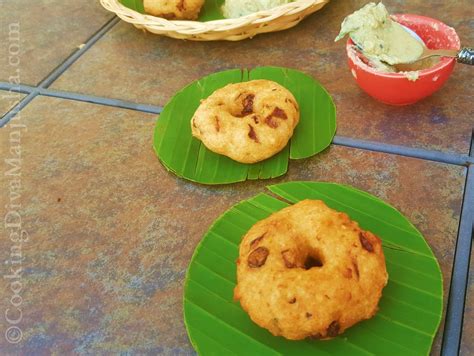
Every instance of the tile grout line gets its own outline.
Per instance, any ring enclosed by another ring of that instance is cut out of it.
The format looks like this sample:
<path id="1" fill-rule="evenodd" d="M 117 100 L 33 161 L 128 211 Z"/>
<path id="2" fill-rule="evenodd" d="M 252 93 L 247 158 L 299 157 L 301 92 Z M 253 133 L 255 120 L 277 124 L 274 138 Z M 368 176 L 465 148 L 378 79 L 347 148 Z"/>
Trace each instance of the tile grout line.
<path id="1" fill-rule="evenodd" d="M 148 113 L 159 114 L 162 112 L 162 107 L 144 104 L 138 104 L 118 99 L 114 99 L 94 96 L 57 90 L 45 89 L 40 88 L 38 91 L 40 95 L 45 96 L 66 99 L 97 104 L 102 105 L 139 111 Z"/>
<path id="2" fill-rule="evenodd" d="M 470 270 L 470 266 L 474 261 L 471 261 L 472 243 L 474 236 L 474 212 L 471 212 L 471 235 L 470 239 L 471 241 L 470 252 L 467 261 L 466 282 L 465 286 L 466 290 L 464 297 L 464 304 L 462 314 L 462 318 L 460 327 L 459 342 L 459 349 L 462 345 L 462 340 L 464 329 L 464 314 L 466 306 L 466 300 L 468 296 L 468 287 Z M 471 134 L 471 144 L 469 154 L 470 157 L 474 157 L 474 128 Z M 468 170 L 474 171 L 474 167 L 472 164 Z M 474 183 L 472 186 L 471 192 L 474 193 Z M 473 209 L 471 203 L 471 208 Z"/>
<path id="3" fill-rule="evenodd" d="M 474 164 L 474 158 L 463 154 L 448 153 L 423 149 L 382 143 L 357 139 L 341 136 L 335 136 L 333 143 L 337 145 L 376 152 L 380 152 L 443 163 L 455 165 L 466 166 L 470 164 Z M 134 110 L 154 114 L 161 114 L 163 107 L 146 104 L 139 104 L 118 99 L 107 98 L 90 95 L 44 88 L 37 88 L 24 85 L 16 86 L 6 83 L 0 82 L 0 89 L 4 88 L 9 90 L 28 93 L 35 92 L 39 95 L 91 103 L 108 106 Z M 6 117 L 0 121 L 1 128 L 11 117 Z"/>
<path id="4" fill-rule="evenodd" d="M 342 146 L 363 149 L 370 151 L 394 154 L 414 158 L 418 158 L 426 160 L 455 165 L 466 166 L 470 164 L 474 164 L 474 158 L 467 155 L 428 150 L 420 148 L 415 148 L 370 141 L 355 139 L 336 135 L 334 138 L 333 143 Z"/>
<path id="5" fill-rule="evenodd" d="M 472 129 L 471 136 L 471 148 L 469 150 L 469 156 L 474 157 L 474 129 Z"/>
<path id="6" fill-rule="evenodd" d="M 0 82 L 0 90 L 6 90 L 21 93 L 27 93 L 36 92 L 40 95 L 45 96 L 72 100 L 93 103 L 108 106 L 128 109 L 150 113 L 159 114 L 162 112 L 163 108 L 160 106 L 156 106 L 148 104 L 143 104 L 131 102 L 119 99 L 115 99 L 91 95 L 44 88 L 34 87 L 26 85 L 14 85 L 3 82 Z"/>
<path id="7" fill-rule="evenodd" d="M 37 88 L 35 87 L 23 84 L 13 84 L 4 82 L 0 82 L 0 90 L 3 90 L 12 92 L 29 94 L 33 91 L 37 90 Z"/>
<path id="8" fill-rule="evenodd" d="M 0 128 L 4 127 L 5 125 L 9 123 L 11 119 L 15 116 L 26 106 L 38 95 L 38 91 L 32 91 L 17 104 L 11 109 L 1 118 L 0 119 Z"/>
<path id="9" fill-rule="evenodd" d="M 450 356 L 459 355 L 463 325 L 463 318 L 469 273 L 471 248 L 474 226 L 474 165 L 470 165 L 468 169 L 460 219 L 451 279 L 450 289 L 446 314 L 445 328 L 443 337 L 441 354 Z"/>
<path id="10" fill-rule="evenodd" d="M 62 63 L 57 67 L 44 79 L 36 87 L 25 85 L 14 85 L 10 83 L 1 83 L 0 88 L 9 90 L 14 92 L 27 93 L 29 94 L 0 118 L 0 129 L 4 126 L 37 96 L 39 95 L 41 90 L 47 88 L 77 60 L 113 27 L 119 22 L 119 18 L 115 16 L 109 20 L 91 37 L 87 40 L 83 46 L 74 52 Z"/>
<path id="11" fill-rule="evenodd" d="M 87 40 L 83 46 L 66 58 L 66 60 L 52 71 L 47 77 L 38 84 L 38 88 L 47 88 L 57 79 L 78 59 L 109 31 L 113 27 L 119 22 L 119 18 L 115 16 L 107 21 L 104 26 L 100 29 L 91 37 Z"/>

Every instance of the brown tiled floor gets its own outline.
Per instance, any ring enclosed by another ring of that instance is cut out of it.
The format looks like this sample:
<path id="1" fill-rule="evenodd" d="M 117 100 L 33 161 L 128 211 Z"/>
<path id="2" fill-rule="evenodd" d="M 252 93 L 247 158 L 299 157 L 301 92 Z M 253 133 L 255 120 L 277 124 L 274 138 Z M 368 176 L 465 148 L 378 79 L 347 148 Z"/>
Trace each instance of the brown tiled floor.
<path id="1" fill-rule="evenodd" d="M 465 307 L 464 320 L 460 353 L 463 356 L 468 356 L 474 354 L 474 251 L 471 251 L 470 265 L 467 296 Z"/>
<path id="2" fill-rule="evenodd" d="M 162 167 L 152 151 L 152 135 L 155 119 L 154 115 L 60 99 L 38 97 L 24 109 L 20 119 L 27 127 L 22 136 L 22 182 L 23 226 L 30 236 L 22 252 L 26 260 L 23 279 L 24 341 L 15 347 L 0 339 L 0 351 L 16 353 L 72 353 L 137 352 L 187 354 L 192 352 L 183 324 L 182 311 L 182 288 L 185 271 L 195 247 L 210 224 L 223 212 L 238 201 L 262 191 L 267 184 L 293 180 L 326 180 L 349 184 L 373 193 L 397 207 L 420 229 L 432 247 L 441 264 L 445 282 L 445 294 L 449 285 L 466 168 L 398 156 L 333 146 L 318 157 L 291 163 L 289 173 L 280 179 L 217 187 L 196 185 L 176 178 Z M 10 127 L 0 130 L 0 155 L 7 157 L 9 150 L 8 138 Z M 2 288 L 0 292 L 0 309 L 4 310 L 9 297 L 8 289 Z M 0 239 L 0 251 L 9 251 L 12 243 L 6 239 Z M 439 334 L 432 354 L 438 354 L 441 338 Z M 0 206 L 8 205 L 7 195 L 1 194 Z M 8 177 L 1 175 L 0 184 L 6 186 Z"/>
<path id="3" fill-rule="evenodd" d="M 255 37 L 255 39 L 233 43 L 229 42 L 193 42 L 169 39 L 141 32 L 129 24 L 121 23 L 114 28 L 53 84 L 53 88 L 158 105 L 164 105 L 171 96 L 185 84 L 215 71 L 238 67 L 252 67 L 260 65 L 277 65 L 297 68 L 313 75 L 330 91 L 336 102 L 338 113 L 338 135 L 387 143 L 467 154 L 469 149 L 474 112 L 471 102 L 471 67 L 459 65 L 443 89 L 426 100 L 408 107 L 392 107 L 378 103 L 358 89 L 347 67 L 344 44 L 332 42 L 345 15 L 358 8 L 367 1 L 333 1 L 292 30 Z M 474 6 L 470 6 L 470 0 L 453 2 L 441 1 L 429 2 L 420 1 L 385 1 L 391 11 L 403 13 L 417 13 L 438 18 L 455 27 L 465 45 L 474 42 L 471 20 L 474 16 Z"/>
<path id="4" fill-rule="evenodd" d="M 12 92 L 8 91 L 0 90 L 0 117 L 3 115 L 16 105 L 25 95 L 20 93 Z"/>
<path id="5" fill-rule="evenodd" d="M 35 85 L 45 77 L 100 28 L 113 16 L 104 10 L 97 0 L 83 0 L 79 1 L 69 0 L 5 0 L 0 2 L 0 41 L 2 45 L 0 51 L 0 80 L 8 82 L 10 77 L 20 75 L 21 83 Z"/>

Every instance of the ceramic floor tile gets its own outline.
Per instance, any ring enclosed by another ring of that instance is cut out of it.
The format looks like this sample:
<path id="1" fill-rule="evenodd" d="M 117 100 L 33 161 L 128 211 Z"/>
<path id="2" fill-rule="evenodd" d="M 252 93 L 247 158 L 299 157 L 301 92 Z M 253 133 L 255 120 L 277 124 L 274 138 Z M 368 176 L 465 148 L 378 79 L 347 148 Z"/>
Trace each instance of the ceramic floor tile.
<path id="1" fill-rule="evenodd" d="M 1 0 L 0 5 L 0 41 L 2 45 L 0 49 L 0 80 L 18 82 L 18 78 L 23 84 L 36 85 L 61 63 L 106 23 L 108 19 L 112 18 L 112 14 L 103 9 L 97 0 L 85 0 L 80 1 L 68 0 Z"/>
<path id="2" fill-rule="evenodd" d="M 0 117 L 2 116 L 15 106 L 15 105 L 21 101 L 21 99 L 25 97 L 25 94 L 18 93 L 9 91 L 0 90 Z"/>
<path id="3" fill-rule="evenodd" d="M 183 325 L 182 306 L 183 283 L 185 272 L 195 247 L 210 224 L 227 209 L 239 201 L 261 192 L 267 184 L 295 180 L 322 180 L 349 184 L 372 193 L 397 207 L 419 228 L 431 245 L 443 271 L 446 296 L 448 291 L 465 177 L 465 168 L 391 155 L 333 146 L 317 157 L 291 163 L 287 176 L 268 181 L 255 181 L 223 186 L 203 186 L 181 180 L 165 170 L 155 156 L 151 146 L 155 116 L 133 111 L 53 98 L 37 97 L 24 109 L 20 119 L 11 122 L 27 126 L 20 131 L 22 160 L 20 167 L 7 167 L 21 174 L 21 195 L 11 193 L 18 185 L 10 175 L 0 174 L 0 206 L 10 211 L 19 211 L 26 241 L 21 249 L 25 271 L 21 278 L 23 319 L 19 325 L 23 330 L 23 340 L 17 345 L 8 344 L 0 337 L 0 349 L 7 353 L 48 353 L 67 354 L 75 352 L 92 353 L 117 352 L 190 354 L 192 350 Z M 7 124 L 0 132 L 0 156 L 12 158 L 11 143 L 6 139 L 15 128 Z M 6 310 L 10 294 L 6 279 L 0 279 L 0 311 Z M 10 251 L 15 242 L 0 238 L 0 251 Z M 439 351 L 441 337 L 438 335 L 433 354 Z M 19 201 L 22 208 L 14 208 Z"/>
<path id="4" fill-rule="evenodd" d="M 467 294 L 466 302 L 465 303 L 464 320 L 461 345 L 460 351 L 460 355 L 465 356 L 474 355 L 474 250 L 472 250 L 471 253 L 469 274 Z"/>
<path id="5" fill-rule="evenodd" d="M 174 93 L 188 83 L 212 72 L 237 67 L 249 68 L 261 65 L 273 65 L 291 67 L 305 71 L 319 80 L 332 94 L 337 106 L 339 135 L 422 148 L 461 153 L 468 153 L 473 124 L 474 110 L 471 104 L 471 67 L 458 65 L 450 79 L 442 89 L 431 97 L 417 104 L 405 107 L 393 107 L 376 102 L 358 88 L 346 64 L 345 43 L 333 43 L 345 15 L 362 6 L 366 1 L 353 1 L 333 1 L 293 29 L 277 33 L 258 36 L 251 40 L 236 42 L 195 42 L 170 39 L 143 32 L 126 23 L 118 24 L 63 75 L 53 84 L 53 88 L 163 106 Z M 438 18 L 455 27 L 465 45 L 474 42 L 473 22 L 474 10 L 469 0 L 453 2 L 439 1 L 429 2 L 418 0 L 408 2 L 386 1 L 388 8 L 394 12 L 417 13 Z"/>

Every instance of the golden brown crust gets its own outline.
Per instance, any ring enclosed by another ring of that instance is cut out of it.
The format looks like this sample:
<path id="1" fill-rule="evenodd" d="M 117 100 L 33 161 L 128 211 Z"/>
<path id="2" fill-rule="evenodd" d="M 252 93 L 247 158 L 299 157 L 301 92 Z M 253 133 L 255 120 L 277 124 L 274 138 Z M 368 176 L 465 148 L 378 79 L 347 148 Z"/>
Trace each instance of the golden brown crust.
<path id="1" fill-rule="evenodd" d="M 202 7 L 204 3 L 204 0 L 143 0 L 144 8 L 146 13 L 159 17 L 171 20 L 196 20 Z"/>
<path id="2" fill-rule="evenodd" d="M 294 129 L 299 121 L 299 108 L 293 95 L 285 88 L 274 82 L 266 80 L 255 80 L 247 82 L 230 84 L 216 91 L 201 103 L 191 121 L 192 135 L 202 141 L 205 146 L 212 151 L 229 157 L 239 162 L 246 163 L 254 163 L 269 158 L 284 148 L 293 134 Z"/>
<path id="3" fill-rule="evenodd" d="M 323 339 L 335 337 L 359 321 L 370 318 L 377 312 L 377 306 L 388 277 L 380 239 L 370 232 L 363 230 L 345 214 L 331 209 L 321 201 L 305 200 L 290 207 L 286 208 L 255 224 L 242 239 L 237 266 L 237 285 L 234 292 L 234 297 L 255 323 L 269 330 L 272 334 L 295 340 L 307 338 Z"/>

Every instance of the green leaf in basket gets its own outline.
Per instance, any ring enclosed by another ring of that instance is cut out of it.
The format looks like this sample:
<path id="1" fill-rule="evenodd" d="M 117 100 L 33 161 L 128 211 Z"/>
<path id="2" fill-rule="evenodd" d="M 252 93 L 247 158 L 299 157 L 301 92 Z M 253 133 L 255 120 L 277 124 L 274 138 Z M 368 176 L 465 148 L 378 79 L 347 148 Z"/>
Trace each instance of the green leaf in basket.
<path id="1" fill-rule="evenodd" d="M 200 12 L 198 20 L 202 22 L 211 21 L 213 20 L 224 19 L 221 9 L 222 6 L 224 2 L 224 0 L 206 0 L 203 7 Z"/>
<path id="2" fill-rule="evenodd" d="M 270 190 L 288 203 L 263 193 L 235 205 L 214 222 L 195 250 L 187 272 L 184 296 L 184 318 L 190 340 L 200 355 L 284 355 L 428 355 L 442 316 L 443 293 L 442 276 L 437 260 L 420 232 L 396 209 L 376 197 L 351 187 L 332 183 L 314 182 L 292 182 L 269 186 Z M 236 284 L 236 260 L 238 256 L 238 246 L 244 234 L 258 221 L 291 204 L 307 198 L 323 200 L 328 206 L 346 213 L 363 227 L 379 235 L 382 240 L 389 280 L 379 304 L 379 310 L 373 318 L 357 324 L 338 337 L 327 341 L 310 340 L 292 341 L 272 336 L 269 332 L 253 323 L 237 302 L 233 301 L 233 290 Z"/>
<path id="3" fill-rule="evenodd" d="M 140 13 L 145 13 L 144 9 L 143 0 L 120 0 L 121 3 L 125 6 Z"/>
<path id="4" fill-rule="evenodd" d="M 289 158 L 296 159 L 309 157 L 323 150 L 330 145 L 336 130 L 335 107 L 331 97 L 319 83 L 309 76 L 297 70 L 277 67 L 259 67 L 249 71 L 237 69 L 214 73 L 190 84 L 175 95 L 167 104 L 157 121 L 154 137 L 154 149 L 159 158 L 168 170 L 183 178 L 204 184 L 221 184 L 238 182 L 248 179 L 265 179 L 277 177 L 286 173 Z M 299 104 L 301 113 L 300 121 L 288 146 L 276 155 L 264 161 L 253 164 L 245 164 L 234 161 L 227 157 L 212 152 L 191 135 L 190 121 L 201 100 L 206 98 L 216 90 L 228 84 L 246 81 L 255 79 L 268 79 L 279 83 L 292 92 Z"/>
<path id="5" fill-rule="evenodd" d="M 203 22 L 215 20 L 222 19 L 224 18 L 222 14 L 221 7 L 225 0 L 206 0 L 200 12 L 198 20 L 199 21 Z M 143 0 L 119 0 L 123 5 L 131 9 L 141 13 L 145 13 L 144 9 Z"/>

